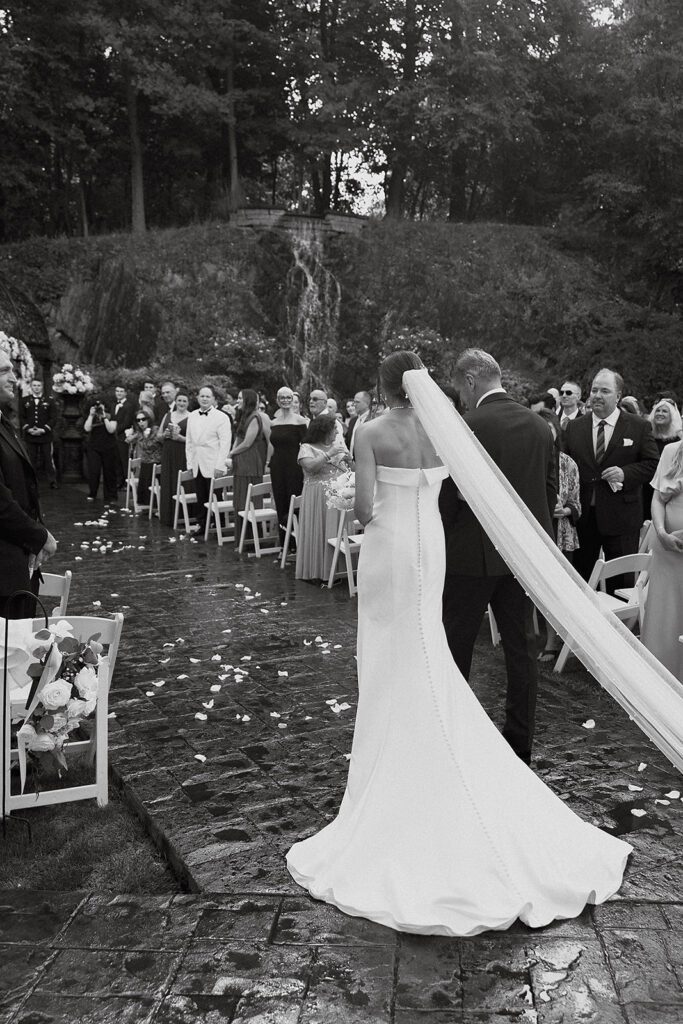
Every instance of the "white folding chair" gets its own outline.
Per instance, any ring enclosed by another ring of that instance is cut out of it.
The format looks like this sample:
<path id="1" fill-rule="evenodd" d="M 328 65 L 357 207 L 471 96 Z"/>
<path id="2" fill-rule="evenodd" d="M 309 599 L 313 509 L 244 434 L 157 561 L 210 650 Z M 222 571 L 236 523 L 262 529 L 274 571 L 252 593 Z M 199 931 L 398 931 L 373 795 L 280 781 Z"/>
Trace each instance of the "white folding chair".
<path id="1" fill-rule="evenodd" d="M 652 550 L 654 539 L 656 532 L 651 520 L 648 520 L 643 523 L 640 534 L 640 540 L 638 553 L 646 553 Z M 633 601 L 636 597 L 636 587 L 627 587 L 615 589 L 615 595 L 620 598 L 627 601 Z M 604 582 L 601 588 L 604 589 Z"/>
<path id="2" fill-rule="evenodd" d="M 132 498 L 133 510 L 136 514 L 139 510 L 137 497 L 138 493 L 139 479 L 141 462 L 140 458 L 129 457 L 126 484 L 126 492 L 125 509 L 129 510 L 131 498 Z"/>
<path id="3" fill-rule="evenodd" d="M 11 765 L 18 760 L 18 749 L 11 747 L 11 718 L 24 719 L 26 708 L 26 697 L 14 698 L 8 692 L 9 712 L 6 717 L 6 731 L 4 739 L 5 805 L 2 811 L 5 816 L 16 810 L 87 799 L 96 798 L 99 806 L 105 806 L 108 801 L 108 696 L 123 625 L 123 614 L 117 613 L 112 619 L 95 617 L 77 617 L 63 616 L 72 624 L 74 636 L 81 640 L 88 640 L 95 634 L 99 634 L 99 640 L 107 649 L 98 671 L 98 694 L 95 712 L 95 729 L 90 739 L 65 742 L 63 749 L 65 757 L 86 753 L 89 763 L 95 762 L 95 783 L 78 786 L 67 786 L 38 792 L 11 795 Z M 34 631 L 43 628 L 44 620 L 40 619 L 33 622 Z"/>
<path id="4" fill-rule="evenodd" d="M 66 616 L 69 595 L 72 578 L 72 572 L 68 570 L 62 575 L 47 573 L 42 573 L 43 579 L 40 585 L 38 596 L 41 598 L 58 598 L 60 603 L 52 609 L 51 615 L 62 617 Z"/>
<path id="5" fill-rule="evenodd" d="M 280 562 L 280 568 L 284 569 L 292 537 L 298 544 L 298 534 L 299 520 L 298 513 L 301 507 L 301 495 L 291 495 L 284 540 Z"/>
<path id="6" fill-rule="evenodd" d="M 271 483 L 266 482 L 258 484 L 249 484 L 246 499 L 244 510 L 239 511 L 238 515 L 242 520 L 242 524 L 238 549 L 239 553 L 243 552 L 247 537 L 247 526 L 251 525 L 252 537 L 255 549 L 253 555 L 258 558 L 264 553 L 275 553 L 280 551 L 277 511 L 274 506 Z M 266 542 L 267 547 L 262 547 L 262 542 Z"/>
<path id="7" fill-rule="evenodd" d="M 596 591 L 599 603 L 603 607 L 610 610 L 631 629 L 637 621 L 642 622 L 646 602 L 648 577 L 653 556 L 651 552 L 644 552 L 619 557 L 608 561 L 598 558 L 587 584 Z M 605 580 L 626 573 L 636 573 L 636 580 L 634 588 L 626 588 L 630 596 L 627 600 L 614 595 L 610 595 L 603 590 Z M 563 645 L 554 667 L 555 672 L 562 672 L 569 656 L 572 652 L 570 637 Z"/>
<path id="8" fill-rule="evenodd" d="M 197 496 L 193 489 L 194 483 L 194 477 L 191 470 L 178 471 L 176 496 L 174 497 L 175 507 L 173 529 L 178 531 L 178 523 L 180 511 L 182 508 L 185 532 L 189 533 L 191 529 L 189 510 L 189 506 L 196 503 Z"/>
<path id="9" fill-rule="evenodd" d="M 148 512 L 148 520 L 152 518 L 155 506 L 157 515 L 160 515 L 161 497 L 160 483 L 161 471 L 161 465 L 154 463 L 152 469 L 152 474 L 150 484 L 150 488 Z"/>
<path id="10" fill-rule="evenodd" d="M 235 536 L 236 524 L 231 521 L 231 515 L 234 511 L 233 496 L 233 475 L 226 475 L 221 477 L 213 478 L 210 483 L 209 499 L 206 503 L 207 513 L 204 540 L 207 541 L 212 521 L 215 527 L 218 545 L 222 546 L 225 540 L 234 540 Z"/>
<path id="11" fill-rule="evenodd" d="M 344 555 L 345 569 L 350 596 L 355 596 L 357 590 L 353 558 L 359 553 L 363 538 L 363 529 L 360 523 L 355 519 L 353 511 L 340 510 L 336 537 L 328 538 L 327 543 L 333 547 L 333 553 L 327 585 L 331 589 L 334 584 L 340 555 Z"/>

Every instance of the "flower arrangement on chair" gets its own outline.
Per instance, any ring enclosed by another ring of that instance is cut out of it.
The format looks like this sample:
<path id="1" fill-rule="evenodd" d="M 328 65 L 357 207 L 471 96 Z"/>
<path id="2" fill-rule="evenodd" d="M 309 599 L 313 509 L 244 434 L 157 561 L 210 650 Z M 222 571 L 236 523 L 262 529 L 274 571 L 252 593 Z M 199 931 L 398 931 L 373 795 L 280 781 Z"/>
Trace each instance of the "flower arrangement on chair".
<path id="1" fill-rule="evenodd" d="M 98 641 L 100 634 L 95 634 L 84 643 L 73 636 L 71 624 L 63 619 L 35 632 L 29 649 L 34 661 L 29 665 L 28 675 L 33 682 L 27 703 L 26 717 L 17 732 L 22 791 L 25 785 L 26 755 L 31 755 L 35 764 L 45 764 L 44 759 L 56 762 L 60 776 L 62 770 L 68 770 L 63 748 L 71 733 L 81 728 L 90 733 L 90 719 L 96 707 L 98 695 L 98 673 L 103 647 Z"/>
<path id="2" fill-rule="evenodd" d="M 355 494 L 355 472 L 347 471 L 334 478 L 324 481 L 322 485 L 325 491 L 327 508 L 343 511 L 349 511 L 354 508 Z"/>
<path id="3" fill-rule="evenodd" d="M 53 392 L 60 394 L 85 394 L 94 390 L 95 386 L 93 379 L 88 373 L 70 363 L 65 363 L 60 371 L 54 374 L 52 379 L 53 383 L 52 388 Z"/>

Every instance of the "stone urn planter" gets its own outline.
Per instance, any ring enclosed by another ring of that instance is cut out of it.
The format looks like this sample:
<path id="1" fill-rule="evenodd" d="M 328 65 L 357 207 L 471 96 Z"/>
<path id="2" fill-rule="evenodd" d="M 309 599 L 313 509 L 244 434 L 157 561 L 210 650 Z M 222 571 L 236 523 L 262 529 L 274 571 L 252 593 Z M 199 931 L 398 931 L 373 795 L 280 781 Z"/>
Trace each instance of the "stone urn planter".
<path id="1" fill-rule="evenodd" d="M 55 397 L 61 407 L 60 426 L 58 437 L 55 445 L 60 465 L 61 477 L 66 480 L 79 481 L 85 477 L 82 423 L 83 421 L 82 403 L 88 401 L 88 396 L 63 394 Z"/>

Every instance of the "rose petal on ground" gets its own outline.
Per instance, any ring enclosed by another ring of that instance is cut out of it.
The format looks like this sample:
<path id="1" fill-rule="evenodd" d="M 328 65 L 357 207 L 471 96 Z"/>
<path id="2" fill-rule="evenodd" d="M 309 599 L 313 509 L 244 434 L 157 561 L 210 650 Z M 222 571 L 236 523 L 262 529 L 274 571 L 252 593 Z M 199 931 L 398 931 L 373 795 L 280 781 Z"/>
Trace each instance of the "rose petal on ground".
<path id="1" fill-rule="evenodd" d="M 335 644 L 334 647 L 334 649 L 341 649 L 342 647 L 342 645 L 340 644 Z"/>
<path id="2" fill-rule="evenodd" d="M 228 629 L 221 630 L 223 634 L 228 634 L 232 632 L 232 631 L 229 627 Z"/>
<path id="3" fill-rule="evenodd" d="M 280 713 L 275 712 L 271 712 L 270 715 L 270 717 L 276 718 L 280 718 L 281 717 Z"/>
<path id="4" fill-rule="evenodd" d="M 285 729 L 287 728 L 287 724 L 285 723 L 278 723 L 278 728 L 281 729 Z"/>
<path id="5" fill-rule="evenodd" d="M 242 717 L 242 721 L 245 722 L 249 722 L 251 719 L 251 717 L 247 715 L 243 715 Z"/>
<path id="6" fill-rule="evenodd" d="M 666 797 L 670 799 L 679 799 L 680 797 L 680 792 L 676 790 L 671 790 L 665 794 Z"/>
<path id="7" fill-rule="evenodd" d="M 154 681 L 153 684 L 156 687 L 161 687 L 165 685 L 165 680 L 157 680 L 159 681 Z"/>
<path id="8" fill-rule="evenodd" d="M 304 717 L 304 721 L 308 721 L 312 720 L 312 716 L 308 715 Z"/>
<path id="9" fill-rule="evenodd" d="M 289 674 L 287 670 L 278 670 L 278 677 L 286 678 Z"/>
<path id="10" fill-rule="evenodd" d="M 669 800 L 656 798 L 654 802 L 657 804 L 666 806 L 670 806 L 670 802 Z"/>
<path id="11" fill-rule="evenodd" d="M 589 719 L 582 723 L 582 726 L 586 729 L 591 729 L 595 728 L 595 722 L 593 719 Z"/>
<path id="12" fill-rule="evenodd" d="M 636 771 L 641 772 L 647 768 L 647 764 L 641 762 L 638 767 Z"/>
<path id="13" fill-rule="evenodd" d="M 242 656 L 240 660 L 243 662 L 249 662 L 253 659 L 251 655 L 245 655 L 247 656 Z"/>
<path id="14" fill-rule="evenodd" d="M 101 601 L 97 600 L 95 601 L 92 602 L 92 603 L 94 607 L 101 607 Z"/>
<path id="15" fill-rule="evenodd" d="M 159 663 L 162 664 L 167 664 L 172 659 L 168 658 L 164 658 L 166 659 L 160 659 Z"/>
<path id="16" fill-rule="evenodd" d="M 348 753 L 343 755 L 344 757 L 347 761 L 350 760 L 351 756 L 351 753 Z"/>
<path id="17" fill-rule="evenodd" d="M 221 655 L 217 654 L 215 654 L 211 657 L 211 661 L 218 662 L 220 662 L 221 658 Z"/>
<path id="18" fill-rule="evenodd" d="M 219 684 L 214 684 L 210 686 L 210 692 L 215 693 L 217 693 L 221 691 L 221 685 Z"/>
<path id="19" fill-rule="evenodd" d="M 632 784 L 629 784 L 628 787 L 629 791 L 634 792 L 641 792 L 643 791 L 643 787 Z"/>
<path id="20" fill-rule="evenodd" d="M 197 712 L 194 717 L 198 720 L 202 721 L 206 721 L 209 717 L 207 715 L 201 712 Z"/>
<path id="21" fill-rule="evenodd" d="M 322 637 L 319 635 L 314 638 L 316 643 L 321 643 L 322 641 Z"/>
<path id="22" fill-rule="evenodd" d="M 647 812 L 645 810 L 638 808 L 632 808 L 630 813 L 634 816 L 639 817 L 645 816 Z"/>
<path id="23" fill-rule="evenodd" d="M 146 691 L 145 695 L 149 697 L 153 697 L 155 696 L 155 692 L 153 691 Z"/>
<path id="24" fill-rule="evenodd" d="M 303 639 L 303 644 L 306 646 L 311 646 L 312 642 L 312 641 Z"/>
<path id="25" fill-rule="evenodd" d="M 197 664 L 201 663 L 201 659 L 194 658 L 190 657 L 189 660 L 192 664 Z"/>
<path id="26" fill-rule="evenodd" d="M 189 678 L 187 674 L 181 674 L 176 677 L 178 681 L 179 680 L 183 680 Z"/>
<path id="27" fill-rule="evenodd" d="M 206 762 L 207 759 L 205 755 L 201 754 L 198 754 L 194 755 L 194 758 L 202 763 Z"/>
<path id="28" fill-rule="evenodd" d="M 214 701 L 215 700 L 211 699 L 207 702 L 202 702 L 202 706 L 206 709 L 209 710 L 213 708 L 214 706 Z"/>
<path id="29" fill-rule="evenodd" d="M 119 596 L 119 594 L 117 593 L 111 593 L 110 596 L 114 598 L 118 598 Z"/>
<path id="30" fill-rule="evenodd" d="M 332 698 L 325 701 L 326 705 L 333 705 L 337 703 L 337 699 L 336 698 Z"/>

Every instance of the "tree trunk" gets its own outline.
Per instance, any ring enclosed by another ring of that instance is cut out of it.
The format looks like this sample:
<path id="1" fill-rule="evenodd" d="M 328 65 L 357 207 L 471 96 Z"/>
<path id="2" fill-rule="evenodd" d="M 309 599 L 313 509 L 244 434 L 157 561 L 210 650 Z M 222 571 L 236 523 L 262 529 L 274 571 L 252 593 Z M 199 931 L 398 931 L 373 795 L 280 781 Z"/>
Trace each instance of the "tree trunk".
<path id="1" fill-rule="evenodd" d="M 143 167 L 143 152 L 138 119 L 138 92 L 133 82 L 131 73 L 127 69 L 125 79 L 131 153 L 131 228 L 133 235 L 144 234 L 146 230 Z"/>
<path id="2" fill-rule="evenodd" d="M 81 175 L 79 174 L 78 192 L 79 208 L 81 223 L 81 227 L 82 237 L 87 238 L 89 237 L 89 228 L 85 189 Z"/>
<path id="3" fill-rule="evenodd" d="M 230 181 L 229 190 L 230 210 L 236 210 L 245 205 L 245 196 L 240 177 L 238 159 L 236 120 L 234 101 L 234 58 L 233 49 L 231 44 L 227 68 L 227 79 L 228 121 L 227 126 L 229 175 Z"/>
<path id="4" fill-rule="evenodd" d="M 389 159 L 388 180 L 385 190 L 386 200 L 386 216 L 390 219 L 398 219 L 402 218 L 405 195 L 405 180 L 409 166 L 408 153 L 412 141 L 413 115 L 410 111 L 400 117 L 394 136 L 393 144 L 394 155 Z M 405 0 L 402 31 L 403 47 L 403 59 L 399 89 L 411 88 L 415 81 L 420 30 L 418 23 L 416 0 Z"/>

